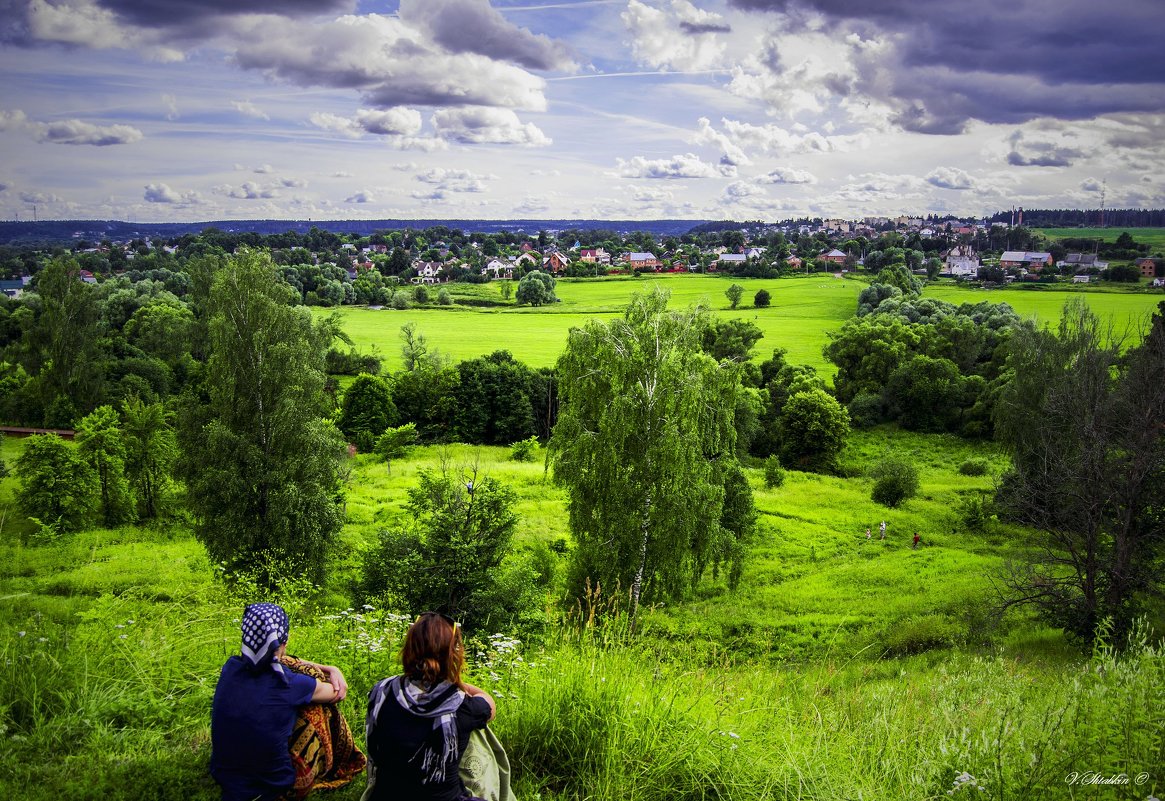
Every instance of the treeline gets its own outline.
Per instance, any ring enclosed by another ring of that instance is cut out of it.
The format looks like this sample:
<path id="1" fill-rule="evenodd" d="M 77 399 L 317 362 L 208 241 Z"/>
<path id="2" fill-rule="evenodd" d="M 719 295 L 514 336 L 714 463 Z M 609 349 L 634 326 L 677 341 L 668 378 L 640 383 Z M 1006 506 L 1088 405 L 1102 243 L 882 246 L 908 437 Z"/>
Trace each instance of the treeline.
<path id="1" fill-rule="evenodd" d="M 1165 227 L 1165 209 L 1106 209 L 1102 212 L 1098 209 L 1035 209 L 1023 208 L 1023 223 L 1028 226 L 1043 227 L 1086 227 L 1104 225 L 1110 227 Z M 994 213 L 988 219 L 988 223 L 1011 223 L 1013 216 L 1011 209 Z"/>

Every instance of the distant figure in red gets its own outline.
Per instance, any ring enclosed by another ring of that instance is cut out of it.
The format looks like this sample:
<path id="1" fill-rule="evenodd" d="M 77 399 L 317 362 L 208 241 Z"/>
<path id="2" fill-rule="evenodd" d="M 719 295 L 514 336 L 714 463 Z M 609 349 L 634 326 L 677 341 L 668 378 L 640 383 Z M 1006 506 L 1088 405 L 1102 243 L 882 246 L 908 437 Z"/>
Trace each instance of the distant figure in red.
<path id="1" fill-rule="evenodd" d="M 920 537 L 917 531 L 913 534 L 912 549 L 917 549 L 918 545 L 920 541 Z"/>

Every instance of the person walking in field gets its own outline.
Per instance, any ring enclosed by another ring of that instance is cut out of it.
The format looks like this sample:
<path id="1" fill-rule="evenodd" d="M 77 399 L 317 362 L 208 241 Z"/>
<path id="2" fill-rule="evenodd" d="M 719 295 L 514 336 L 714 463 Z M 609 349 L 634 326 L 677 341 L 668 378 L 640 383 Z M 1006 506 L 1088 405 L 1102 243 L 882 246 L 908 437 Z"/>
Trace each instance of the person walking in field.
<path id="1" fill-rule="evenodd" d="M 920 535 L 916 530 L 913 535 L 912 546 L 912 550 L 917 549 L 920 541 Z"/>
<path id="2" fill-rule="evenodd" d="M 886 538 L 886 522 L 883 520 L 880 524 L 880 541 L 884 541 Z"/>
<path id="3" fill-rule="evenodd" d="M 868 543 L 871 539 L 871 531 L 870 527 L 867 527 L 865 534 L 865 538 Z"/>

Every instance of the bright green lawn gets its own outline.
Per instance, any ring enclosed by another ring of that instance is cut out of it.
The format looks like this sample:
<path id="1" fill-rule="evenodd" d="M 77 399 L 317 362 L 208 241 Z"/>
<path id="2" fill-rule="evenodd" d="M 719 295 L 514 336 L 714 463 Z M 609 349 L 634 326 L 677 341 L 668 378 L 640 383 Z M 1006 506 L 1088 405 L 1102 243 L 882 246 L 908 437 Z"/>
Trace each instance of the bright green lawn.
<path id="1" fill-rule="evenodd" d="M 1110 228 L 1040 228 L 1035 230 L 1053 239 L 1080 238 L 1102 239 L 1107 242 L 1114 242 L 1122 233 L 1127 232 L 1137 243 L 1150 245 L 1154 253 L 1165 252 L 1165 228 L 1129 228 L 1114 227 Z"/>
<path id="2" fill-rule="evenodd" d="M 361 350 L 376 350 L 386 361 L 385 370 L 396 370 L 401 366 L 399 328 L 407 322 L 415 322 L 430 344 L 457 361 L 482 356 L 500 348 L 510 350 L 518 359 L 534 367 L 552 366 L 564 347 L 569 330 L 593 318 L 608 319 L 621 313 L 633 291 L 658 283 L 672 292 L 672 305 L 681 308 L 704 301 L 719 315 L 753 320 L 765 334 L 755 350 L 759 358 L 767 358 L 774 347 L 785 347 L 793 363 L 813 365 L 825 373 L 834 372 L 821 354 L 826 332 L 840 326 L 853 312 L 863 284 L 822 275 L 805 278 L 736 281 L 746 288 L 740 310 L 730 311 L 723 291 L 734 281 L 726 278 L 691 275 L 678 275 L 639 279 L 626 277 L 597 280 L 560 280 L 556 292 L 562 302 L 552 307 L 452 308 L 431 307 L 396 311 L 346 307 L 339 310 L 345 330 Z M 771 292 L 772 304 L 768 309 L 753 309 L 752 298 L 761 287 Z M 316 309 L 320 315 L 331 310 Z"/>

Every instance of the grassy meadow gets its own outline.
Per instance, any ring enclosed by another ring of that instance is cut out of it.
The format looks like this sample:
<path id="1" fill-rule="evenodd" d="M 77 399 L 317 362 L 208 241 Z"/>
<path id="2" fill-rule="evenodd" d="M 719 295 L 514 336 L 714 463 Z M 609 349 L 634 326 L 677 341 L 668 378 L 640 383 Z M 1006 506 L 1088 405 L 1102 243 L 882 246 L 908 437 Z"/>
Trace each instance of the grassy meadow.
<path id="1" fill-rule="evenodd" d="M 447 286 L 456 297 L 497 302 L 498 307 L 430 306 L 400 310 L 342 306 L 339 310 L 312 308 L 315 314 L 339 313 L 343 328 L 359 349 L 380 354 L 386 371 L 401 369 L 399 327 L 412 321 L 433 346 L 456 361 L 477 357 L 506 348 L 518 359 L 534 367 L 552 366 L 564 348 L 570 328 L 583 325 L 588 319 L 609 319 L 622 313 L 632 293 L 656 283 L 671 291 L 671 305 L 681 308 L 702 302 L 720 316 L 752 320 L 765 334 L 754 350 L 756 360 L 767 359 L 775 347 L 786 347 L 790 363 L 811 365 L 824 375 L 832 375 L 836 368 L 821 355 L 830 334 L 855 312 L 858 296 L 866 284 L 859 278 L 836 279 L 831 273 L 784 279 L 733 279 L 724 276 L 664 275 L 647 278 L 620 276 L 598 279 L 560 279 L 555 291 L 562 302 L 550 307 L 522 307 L 504 304 L 498 284 Z M 1065 287 L 1046 292 L 1043 287 L 986 290 L 942 282 L 928 286 L 923 294 L 953 303 L 1007 302 L 1022 316 L 1054 326 L 1065 303 L 1073 296 L 1084 297 L 1098 315 L 1112 320 L 1118 332 L 1127 331 L 1131 340 L 1139 339 L 1165 292 L 1137 294 Z M 731 310 L 723 291 L 735 281 L 746 289 L 739 309 Z M 771 307 L 753 308 L 752 297 L 762 287 L 771 293 Z"/>
<path id="2" fill-rule="evenodd" d="M 1165 228 L 1142 228 L 1134 227 L 1128 228 L 1112 227 L 1110 228 L 1041 228 L 1035 229 L 1040 233 L 1053 239 L 1078 238 L 1099 239 L 1106 242 L 1114 242 L 1122 233 L 1126 232 L 1138 243 L 1146 243 L 1150 245 L 1152 255 L 1165 253 Z"/>
<path id="3" fill-rule="evenodd" d="M 541 641 L 522 644 L 481 631 L 469 645 L 471 679 L 499 698 L 496 730 L 510 751 L 519 800 L 946 798 L 948 792 L 985 799 L 1146 798 L 1165 789 L 1165 653 L 1147 642 L 1120 659 L 1103 649 L 1089 659 L 1054 631 L 1016 614 L 997 621 L 989 612 L 991 569 L 1019 552 L 1017 532 L 992 524 L 982 533 L 965 528 L 959 510 L 966 498 L 989 491 L 1003 458 L 959 440 L 881 429 L 856 435 L 843 457 L 853 472 L 890 450 L 916 459 L 923 477 L 920 495 L 891 511 L 870 502 L 868 479 L 826 477 L 790 471 L 782 488 L 765 489 L 758 469 L 748 469 L 761 521 L 739 592 L 730 595 L 721 581 L 707 576 L 690 604 L 648 609 L 641 636 L 628 640 L 623 619 L 553 624 Z M 30 799 L 214 799 L 218 792 L 208 775 L 210 701 L 218 668 L 237 647 L 240 606 L 258 596 L 245 582 L 228 587 L 184 525 L 95 530 L 46 541 L 12 507 L 10 477 L 0 484 L 0 583 L 0 652 L 7 668 L 0 682 L 0 797 Z M 427 446 L 388 466 L 362 454 L 354 459 L 340 558 L 328 588 L 290 582 L 275 596 L 292 614 L 291 652 L 342 667 L 353 689 L 343 709 L 362 741 L 363 696 L 376 680 L 397 670 L 395 656 L 407 618 L 346 602 L 363 553 L 382 528 L 404 522 L 403 495 L 421 469 L 477 469 L 508 484 L 518 495 L 517 552 L 568 537 L 561 491 L 549 483 L 542 463 L 509 462 L 506 448 Z M 1064 777 L 1087 770 L 1148 778 L 1126 787 L 1075 787 Z M 960 475 L 959 466 L 969 458 L 987 458 L 990 469 L 982 478 Z M 7 439 L 3 457 L 11 465 L 22 443 Z M 360 782 L 329 797 L 358 799 Z M 923 537 L 919 551 L 908 547 L 914 529 Z M 877 523 L 888 522 L 888 539 L 878 541 Z"/>

